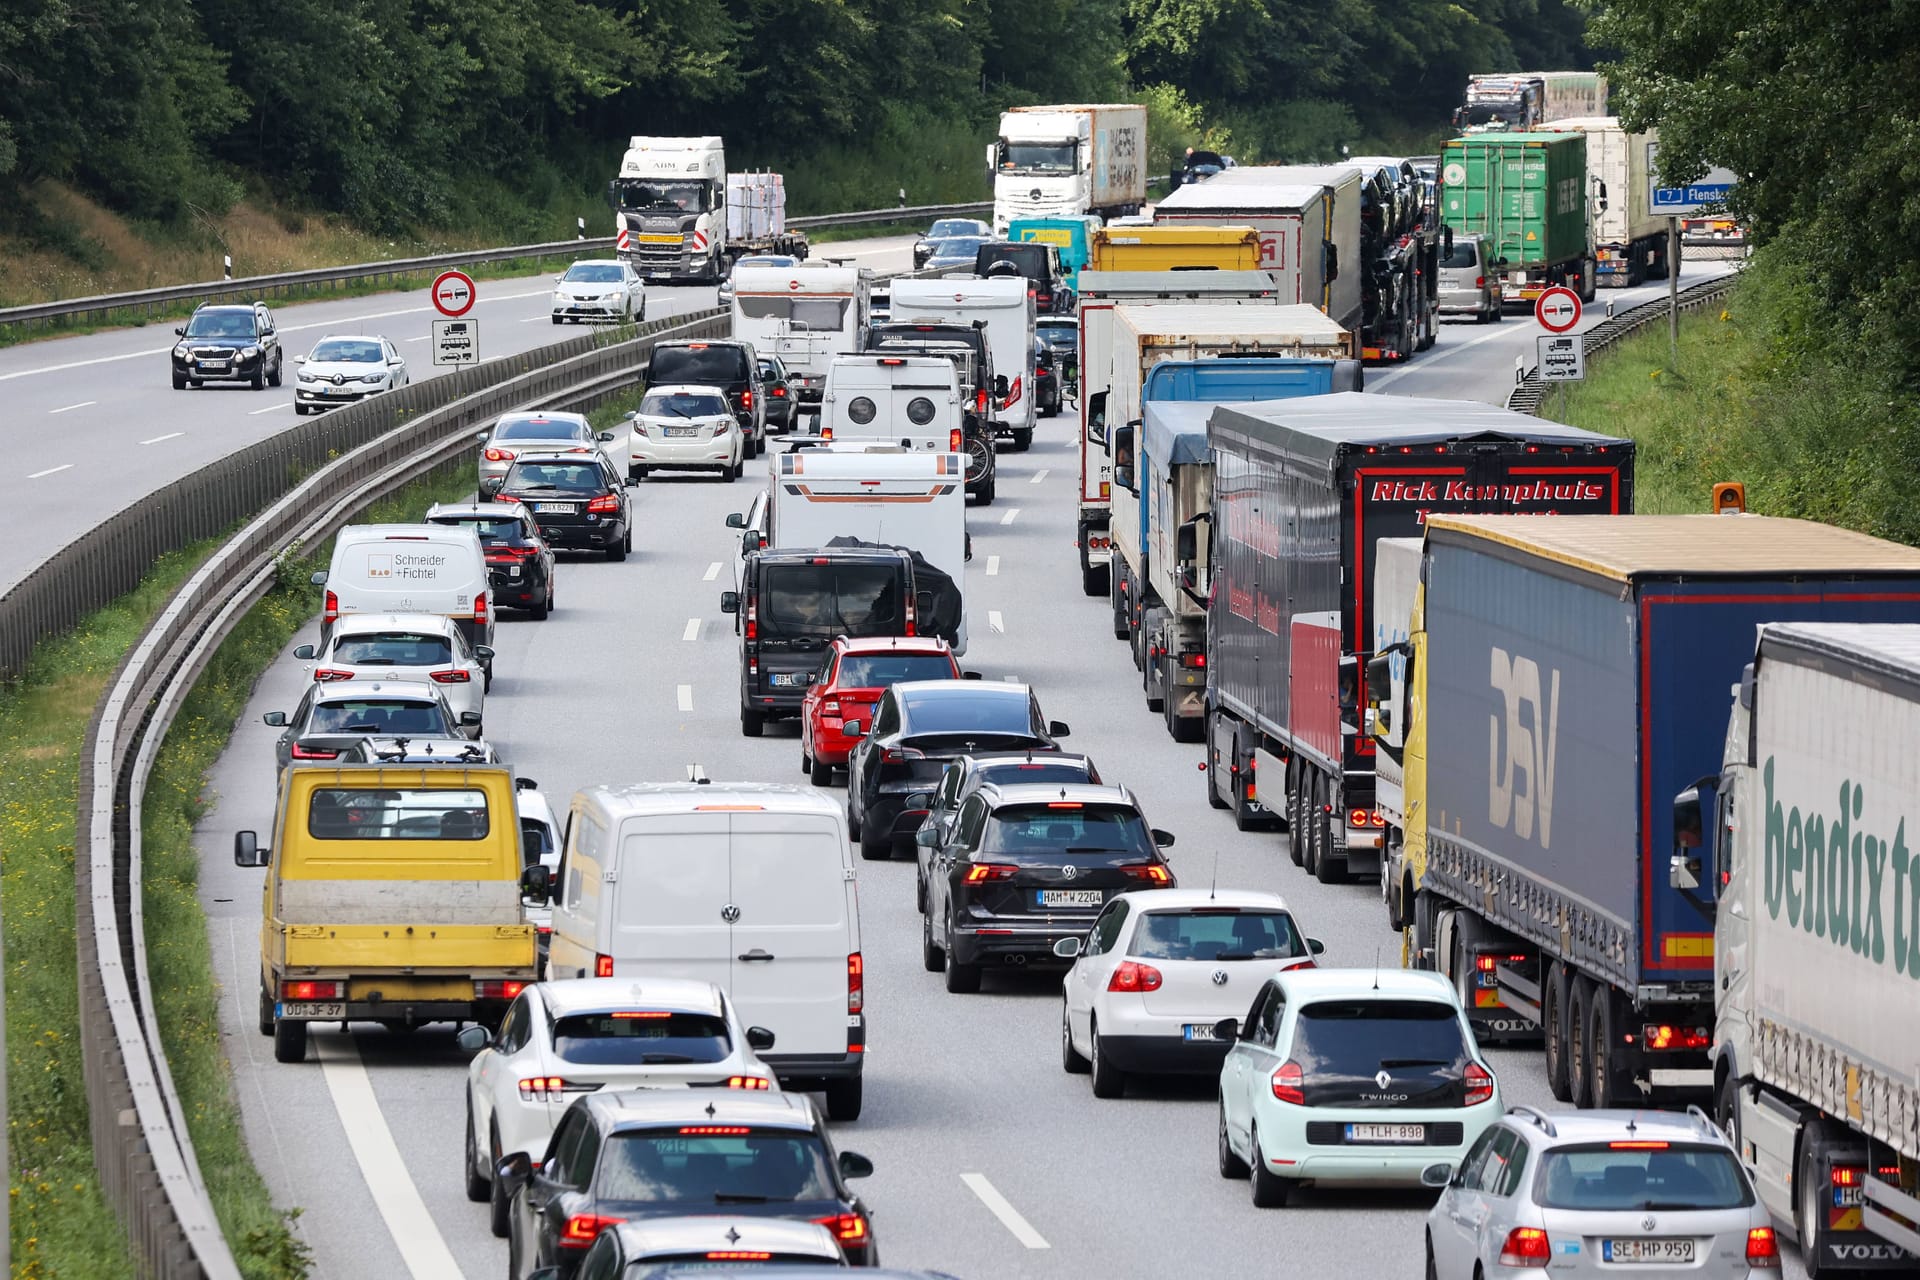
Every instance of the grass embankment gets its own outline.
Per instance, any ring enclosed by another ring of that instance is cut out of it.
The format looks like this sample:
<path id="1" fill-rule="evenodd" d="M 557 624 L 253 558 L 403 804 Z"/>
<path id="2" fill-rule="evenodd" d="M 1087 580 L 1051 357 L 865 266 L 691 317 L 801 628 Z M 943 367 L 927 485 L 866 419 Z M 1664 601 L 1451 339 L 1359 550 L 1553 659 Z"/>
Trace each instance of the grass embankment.
<path id="1" fill-rule="evenodd" d="M 1920 510 L 1911 500 L 1911 478 L 1920 468 L 1920 409 L 1910 391 L 1894 386 L 1874 367 L 1870 353 L 1833 350 L 1813 316 L 1811 285 L 1776 267 L 1762 253 L 1720 305 L 1681 317 L 1677 355 L 1670 347 L 1665 323 L 1658 323 L 1591 362 L 1587 380 L 1552 393 L 1542 406 L 1542 416 L 1637 441 L 1636 508 L 1649 513 L 1706 511 L 1714 482 L 1737 480 L 1745 484 L 1749 511 L 1821 521 L 1908 543 L 1920 543 Z"/>
<path id="2" fill-rule="evenodd" d="M 89 718 L 116 666 L 166 600 L 218 543 L 212 540 L 164 557 L 138 589 L 84 620 L 72 633 L 40 645 L 25 681 L 0 691 L 0 808 L 6 839 L 0 853 L 5 935 L 12 1274 L 37 1280 L 113 1280 L 134 1273 L 124 1236 L 102 1193 L 93 1165 L 78 1032 L 73 843 L 80 752 Z M 217 1016 L 218 1002 L 205 920 L 198 901 L 193 826 L 217 801 L 205 782 L 257 680 L 316 606 L 307 574 L 326 563 L 327 547 L 286 563 L 278 584 L 226 639 L 184 704 L 155 763 L 143 809 L 144 912 L 152 984 L 167 1054 L 208 1190 L 229 1243 L 250 1280 L 294 1280 L 307 1274 L 306 1250 L 290 1228 L 299 1211 L 276 1207 L 246 1148 Z M 471 461 L 465 458 L 373 506 L 361 520 L 415 520 L 428 504 L 471 494 Z"/>

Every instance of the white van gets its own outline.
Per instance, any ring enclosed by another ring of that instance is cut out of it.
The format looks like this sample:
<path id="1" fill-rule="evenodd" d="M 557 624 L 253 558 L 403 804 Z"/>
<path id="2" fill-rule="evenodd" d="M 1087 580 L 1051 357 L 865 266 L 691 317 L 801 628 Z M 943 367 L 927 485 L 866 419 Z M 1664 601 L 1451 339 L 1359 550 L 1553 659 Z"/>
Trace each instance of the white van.
<path id="1" fill-rule="evenodd" d="M 588 976 L 683 977 L 712 981 L 727 991 L 745 1020 L 775 1032 L 775 1046 L 760 1055 L 787 1089 L 824 1090 L 832 1119 L 856 1119 L 860 1109 L 865 1042 L 863 975 L 855 872 L 842 807 L 811 788 L 748 783 L 603 785 L 575 793 L 554 891 L 547 978 Z"/>
<path id="2" fill-rule="evenodd" d="M 791 267 L 741 265 L 733 273 L 733 338 L 751 343 L 758 355 L 779 357 L 789 371 L 789 385 L 796 398 L 795 413 L 819 413 L 830 362 L 838 354 L 858 352 L 865 344 L 874 271 L 870 268 L 826 266 L 812 263 Z"/>
<path id="3" fill-rule="evenodd" d="M 929 322 L 967 325 L 983 321 L 996 382 L 991 419 L 995 434 L 1010 437 L 1017 451 L 1029 447 L 1036 422 L 1035 353 L 1035 303 L 1029 282 L 1021 277 L 991 279 L 970 277 L 933 279 L 897 279 L 893 282 L 891 323 Z"/>
<path id="4" fill-rule="evenodd" d="M 470 646 L 493 645 L 494 623 L 488 569 L 477 532 L 472 525 L 394 524 L 345 526 L 338 533 L 329 569 L 312 575 L 313 584 L 325 587 L 323 614 L 323 644 L 340 615 L 356 613 L 422 613 L 446 616 L 458 624 Z"/>
<path id="5" fill-rule="evenodd" d="M 950 360 L 923 356 L 893 356 L 867 353 L 837 356 L 830 364 L 818 430 L 836 442 L 873 439 L 917 452 L 958 453 L 964 451 L 962 398 L 958 371 Z"/>

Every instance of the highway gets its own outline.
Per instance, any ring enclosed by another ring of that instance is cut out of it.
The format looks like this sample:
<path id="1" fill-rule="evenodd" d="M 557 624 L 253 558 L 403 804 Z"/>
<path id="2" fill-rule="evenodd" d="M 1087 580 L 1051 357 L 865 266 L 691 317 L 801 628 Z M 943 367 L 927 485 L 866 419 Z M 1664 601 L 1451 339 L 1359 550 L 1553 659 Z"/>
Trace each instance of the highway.
<path id="1" fill-rule="evenodd" d="M 835 1140 L 874 1159 L 878 1173 L 863 1185 L 885 1263 L 945 1269 L 967 1280 L 1293 1274 L 1420 1275 L 1425 1194 L 1309 1191 L 1287 1210 L 1253 1210 L 1244 1184 L 1216 1175 L 1212 1082 L 1135 1083 L 1126 1099 L 1101 1101 L 1059 1066 L 1057 977 L 992 975 L 980 996 L 952 996 L 920 965 L 911 862 L 859 865 L 870 1043 L 865 1113 Z M 211 781 L 217 804 L 201 825 L 202 893 L 224 997 L 221 1013 L 251 1149 L 279 1204 L 299 1207 L 318 1276 L 498 1277 L 506 1254 L 460 1182 L 465 1062 L 450 1030 L 317 1032 L 306 1064 L 278 1065 L 255 1028 L 261 872 L 231 865 L 232 832 L 268 828 L 274 799 L 273 735 L 259 714 L 293 708 L 305 677 L 290 657 L 267 672 Z M 548 622 L 502 621 L 488 735 L 557 805 L 588 784 L 708 776 L 805 783 L 795 731 L 785 724 L 752 741 L 738 733 L 736 639 L 717 602 L 739 544 L 723 518 L 751 502 L 755 485 L 693 478 L 646 482 L 636 490 L 635 555 L 624 564 L 569 558 L 559 569 L 560 606 Z M 1372 884 L 1322 886 L 1290 864 L 1280 835 L 1238 832 L 1204 801 L 1197 746 L 1175 744 L 1144 707 L 1125 646 L 1111 637 L 1106 603 L 1080 594 L 1073 543 L 1075 476 L 1071 417 L 1043 421 L 1031 452 L 1002 455 L 998 503 L 969 515 L 975 545 L 968 586 L 974 645 L 964 664 L 989 678 L 1031 681 L 1047 714 L 1073 726 L 1065 747 L 1090 753 L 1108 778 L 1135 789 L 1151 821 L 1178 834 L 1170 860 L 1183 885 L 1279 888 L 1333 966 L 1396 965 L 1399 949 Z M 1371 375 L 1373 390 L 1502 400 L 1516 355 L 1530 356 L 1538 326 L 1516 317 L 1497 327 L 1444 326 L 1439 345 L 1402 369 Z M 1553 1107 L 1537 1050 L 1491 1050 L 1506 1102 Z M 500 296 L 498 323 L 539 304 Z M 130 399 L 171 394 L 145 374 Z M 1623 306 L 1659 293 L 1657 285 L 1611 296 Z M 1689 284 L 1722 266 L 1702 263 L 1685 273 Z"/>

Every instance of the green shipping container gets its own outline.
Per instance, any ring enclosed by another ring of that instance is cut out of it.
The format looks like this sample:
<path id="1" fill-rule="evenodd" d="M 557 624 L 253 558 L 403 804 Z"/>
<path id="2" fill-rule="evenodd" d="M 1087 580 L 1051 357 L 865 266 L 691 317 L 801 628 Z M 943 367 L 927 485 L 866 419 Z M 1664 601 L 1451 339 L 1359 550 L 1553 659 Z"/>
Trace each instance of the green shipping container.
<path id="1" fill-rule="evenodd" d="M 1585 135 L 1569 133 L 1497 133 L 1468 136 L 1450 141 L 1445 145 L 1441 174 L 1443 183 L 1442 220 L 1457 232 L 1480 233 L 1488 238 L 1490 258 L 1506 257 L 1511 267 L 1555 266 L 1582 258 L 1588 247 Z"/>

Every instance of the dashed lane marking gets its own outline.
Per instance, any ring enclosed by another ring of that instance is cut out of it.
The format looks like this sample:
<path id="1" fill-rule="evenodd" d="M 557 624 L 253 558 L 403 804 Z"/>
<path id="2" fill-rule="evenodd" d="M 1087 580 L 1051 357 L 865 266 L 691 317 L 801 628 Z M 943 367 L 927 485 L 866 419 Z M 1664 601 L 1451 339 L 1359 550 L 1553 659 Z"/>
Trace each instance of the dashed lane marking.
<path id="1" fill-rule="evenodd" d="M 690 618 L 683 632 L 683 641 L 694 641 L 698 639 L 701 626 L 701 618 Z"/>
<path id="2" fill-rule="evenodd" d="M 677 687 L 678 710 L 684 713 L 693 711 L 693 687 L 689 684 L 682 684 Z"/>
<path id="3" fill-rule="evenodd" d="M 1011 525 L 1020 513 L 1021 508 L 1014 507 L 1008 509 L 1003 515 L 1000 522 L 1003 525 Z"/>
<path id="4" fill-rule="evenodd" d="M 268 406 L 249 412 L 248 416 L 257 416 L 264 414 L 291 407 L 291 402 L 277 404 Z"/>
<path id="5" fill-rule="evenodd" d="M 29 474 L 26 479 L 36 479 L 48 476 L 70 469 L 74 464 L 68 463 Z"/>
<path id="6" fill-rule="evenodd" d="M 703 581 L 710 582 L 716 580 L 723 566 L 722 562 L 712 562 L 708 567 L 703 575 Z"/>
<path id="7" fill-rule="evenodd" d="M 987 576 L 997 576 L 999 572 L 1000 562 L 1000 557 L 996 555 L 990 555 L 987 560 L 986 573 Z"/>
<path id="8" fill-rule="evenodd" d="M 1043 482 L 1049 473 L 1049 469 L 1042 468 L 1033 475 L 1030 480 L 1031 484 L 1039 484 Z"/>
<path id="9" fill-rule="evenodd" d="M 961 1173 L 961 1180 L 1014 1237 L 1029 1250 L 1048 1250 L 1051 1246 L 1011 1204 L 985 1176 L 977 1173 Z"/>
<path id="10" fill-rule="evenodd" d="M 49 410 L 50 415 L 62 414 L 74 410 L 95 405 L 97 401 L 90 400 L 56 408 Z"/>
<path id="11" fill-rule="evenodd" d="M 137 442 L 141 445 L 151 445 L 173 439 L 182 437 L 185 433 L 176 431 Z"/>
<path id="12" fill-rule="evenodd" d="M 996 633 L 1004 633 L 1004 625 L 1001 611 L 989 611 L 988 618 L 990 630 Z"/>

